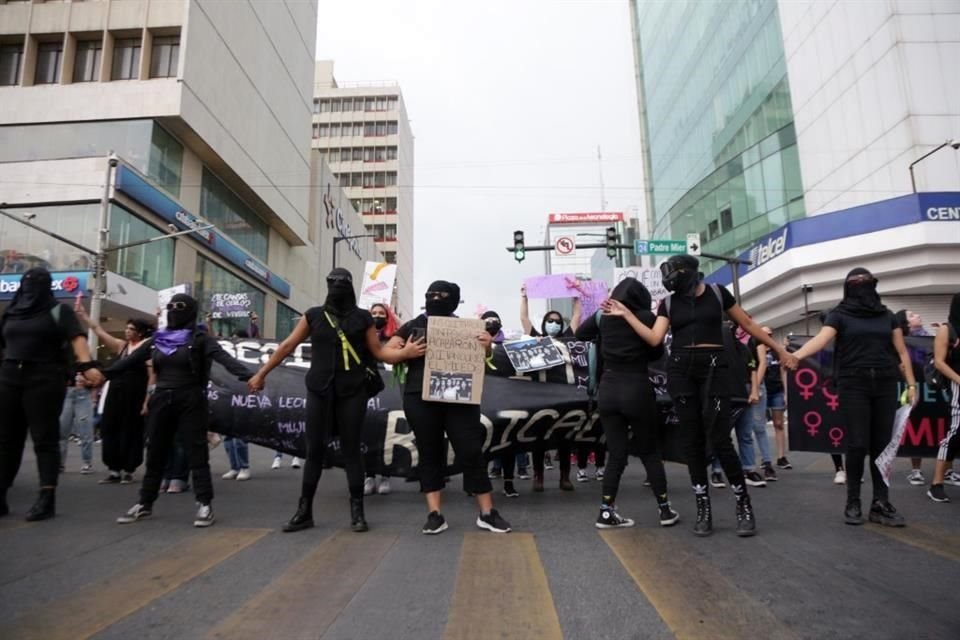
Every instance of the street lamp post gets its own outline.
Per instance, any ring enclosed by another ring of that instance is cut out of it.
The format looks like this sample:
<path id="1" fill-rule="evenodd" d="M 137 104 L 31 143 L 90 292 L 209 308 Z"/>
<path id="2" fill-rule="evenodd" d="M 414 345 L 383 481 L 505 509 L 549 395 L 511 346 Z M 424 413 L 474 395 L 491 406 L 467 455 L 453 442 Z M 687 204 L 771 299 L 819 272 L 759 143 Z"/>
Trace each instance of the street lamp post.
<path id="1" fill-rule="evenodd" d="M 813 290 L 812 286 L 804 284 L 802 285 L 802 289 L 804 304 L 805 330 L 805 334 L 809 336 L 810 335 L 809 319 L 810 315 L 808 301 L 808 294 Z"/>
<path id="2" fill-rule="evenodd" d="M 361 238 L 375 238 L 376 234 L 359 234 L 361 235 L 339 236 L 334 236 L 332 240 L 332 247 L 333 251 L 332 262 L 332 267 L 334 270 L 337 266 L 337 245 L 342 241 Z"/>
<path id="3" fill-rule="evenodd" d="M 952 140 L 947 140 L 947 141 L 939 145 L 932 150 L 918 158 L 909 165 L 909 170 L 912 188 L 913 193 L 917 193 L 917 189 L 914 172 L 914 166 L 923 160 L 944 148 L 949 146 L 956 150 L 960 150 L 960 141 Z"/>
<path id="4" fill-rule="evenodd" d="M 739 267 L 742 265 L 753 265 L 752 261 L 735 257 L 730 257 L 722 255 L 701 252 L 700 256 L 705 258 L 723 261 L 731 267 L 733 294 L 738 305 L 741 304 L 741 300 L 739 278 Z"/>

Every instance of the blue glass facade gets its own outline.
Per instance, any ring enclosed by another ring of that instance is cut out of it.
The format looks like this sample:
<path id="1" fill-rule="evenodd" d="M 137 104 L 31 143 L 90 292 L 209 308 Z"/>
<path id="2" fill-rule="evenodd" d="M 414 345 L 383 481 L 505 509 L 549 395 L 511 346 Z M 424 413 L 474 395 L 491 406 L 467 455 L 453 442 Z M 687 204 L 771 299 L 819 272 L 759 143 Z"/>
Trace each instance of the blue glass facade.
<path id="1" fill-rule="evenodd" d="M 802 188 L 777 0 L 631 0 L 643 130 L 650 191 L 648 213 L 654 238 L 683 238 L 687 232 L 700 232 L 705 252 L 735 255 L 773 229 L 805 215 Z M 708 273 L 717 266 L 705 260 L 704 271 Z"/>

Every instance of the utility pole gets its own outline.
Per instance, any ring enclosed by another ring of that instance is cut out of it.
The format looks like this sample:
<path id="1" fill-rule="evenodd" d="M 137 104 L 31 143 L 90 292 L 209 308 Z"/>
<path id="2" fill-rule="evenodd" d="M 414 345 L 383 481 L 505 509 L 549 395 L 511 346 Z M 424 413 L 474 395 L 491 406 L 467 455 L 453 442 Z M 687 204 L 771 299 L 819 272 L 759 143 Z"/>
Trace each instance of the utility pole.
<path id="1" fill-rule="evenodd" d="M 100 204 L 100 212 L 95 259 L 94 274 L 95 278 L 94 291 L 90 308 L 90 317 L 95 324 L 99 325 L 103 298 L 106 296 L 106 252 L 109 244 L 111 191 L 114 172 L 119 160 L 112 150 L 107 157 L 107 164 L 103 191 Z M 95 332 L 91 328 L 88 332 L 88 339 L 91 353 L 95 358 L 98 346 L 98 338 Z"/>

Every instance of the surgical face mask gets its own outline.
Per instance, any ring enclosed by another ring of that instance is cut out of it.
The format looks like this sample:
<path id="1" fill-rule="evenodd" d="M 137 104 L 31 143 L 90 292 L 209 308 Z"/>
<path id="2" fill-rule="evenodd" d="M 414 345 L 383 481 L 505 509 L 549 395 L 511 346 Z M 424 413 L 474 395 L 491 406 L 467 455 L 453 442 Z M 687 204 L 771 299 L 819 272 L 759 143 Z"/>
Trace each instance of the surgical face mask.
<path id="1" fill-rule="evenodd" d="M 552 321 L 547 321 L 544 326 L 547 335 L 553 337 L 559 334 L 562 326 L 560 323 Z"/>

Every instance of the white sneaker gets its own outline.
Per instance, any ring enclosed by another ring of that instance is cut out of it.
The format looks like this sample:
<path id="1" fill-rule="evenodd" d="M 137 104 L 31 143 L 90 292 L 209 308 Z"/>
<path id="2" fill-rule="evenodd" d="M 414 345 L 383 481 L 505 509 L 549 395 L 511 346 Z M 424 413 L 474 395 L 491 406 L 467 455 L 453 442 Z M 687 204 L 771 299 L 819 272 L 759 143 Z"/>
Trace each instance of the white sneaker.
<path id="1" fill-rule="evenodd" d="M 584 469 L 578 469 L 576 476 L 577 482 L 583 483 L 589 481 L 589 477 Z"/>
<path id="2" fill-rule="evenodd" d="M 194 526 L 203 528 L 211 526 L 215 521 L 215 519 L 211 504 L 198 504 L 198 510 L 195 517 Z"/>
<path id="3" fill-rule="evenodd" d="M 248 468 L 244 468 L 237 473 L 236 478 L 239 481 L 244 481 L 249 480 L 251 476 L 250 472 Z"/>
<path id="4" fill-rule="evenodd" d="M 297 469 L 301 468 L 302 462 L 300 458 L 295 456 L 292 460 L 291 465 L 292 468 Z"/>
<path id="5" fill-rule="evenodd" d="M 390 494 L 392 489 L 391 484 L 389 478 L 385 477 L 381 477 L 380 481 L 377 486 L 377 493 L 380 495 L 385 495 Z"/>
<path id="6" fill-rule="evenodd" d="M 364 490 L 363 492 L 365 496 L 369 496 L 374 494 L 377 489 L 377 485 L 375 477 L 367 477 L 364 481 Z"/>
<path id="7" fill-rule="evenodd" d="M 236 470 L 231 469 L 222 475 L 222 479 L 229 480 L 236 479 L 239 474 L 240 473 Z"/>
<path id="8" fill-rule="evenodd" d="M 841 485 L 846 484 L 846 474 L 845 470 L 841 469 L 836 471 L 835 476 L 833 480 L 834 484 Z"/>
<path id="9" fill-rule="evenodd" d="M 914 486 L 922 486 L 926 484 L 924 477 L 920 469 L 913 469 L 907 474 L 907 479 L 910 484 Z"/>
<path id="10" fill-rule="evenodd" d="M 602 467 L 596 467 L 595 475 L 595 479 L 598 480 L 602 480 L 604 479 L 605 471 L 605 467 L 600 466 Z"/>
<path id="11" fill-rule="evenodd" d="M 952 469 L 948 469 L 944 475 L 944 484 L 947 484 L 955 486 L 960 486 L 960 474 L 958 474 Z"/>
<path id="12" fill-rule="evenodd" d="M 152 515 L 152 511 L 150 507 L 139 503 L 137 503 L 124 514 L 117 519 L 117 524 L 126 524 L 133 523 L 141 519 L 149 517 Z"/>
<path id="13" fill-rule="evenodd" d="M 83 475 L 88 475 L 93 473 L 93 468 L 91 464 L 87 463 L 82 466 L 80 472 Z"/>
<path id="14" fill-rule="evenodd" d="M 271 466 L 272 469 L 275 470 L 280 469 L 281 465 L 281 459 L 279 456 L 275 457 Z"/>

